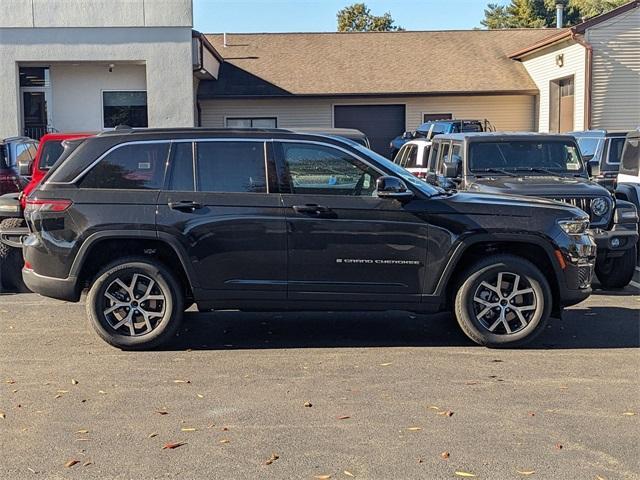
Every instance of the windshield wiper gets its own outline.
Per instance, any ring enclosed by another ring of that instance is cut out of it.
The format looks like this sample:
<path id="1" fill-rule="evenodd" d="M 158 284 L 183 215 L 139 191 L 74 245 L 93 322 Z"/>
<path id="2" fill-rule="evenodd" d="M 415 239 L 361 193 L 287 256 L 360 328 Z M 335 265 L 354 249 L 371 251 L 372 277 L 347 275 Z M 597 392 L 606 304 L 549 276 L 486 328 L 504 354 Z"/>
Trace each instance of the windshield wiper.
<path id="1" fill-rule="evenodd" d="M 549 175 L 558 176 L 560 176 L 568 174 L 574 174 L 574 172 L 564 171 L 558 171 L 560 170 L 554 171 L 549 169 L 537 167 L 529 167 L 527 168 L 518 168 L 515 170 L 520 171 L 525 171 L 539 173 L 545 173 Z"/>
<path id="2" fill-rule="evenodd" d="M 517 175 L 513 173 L 506 170 L 495 168 L 487 168 L 485 169 L 479 170 L 480 172 L 489 173 L 497 173 L 513 177 L 516 177 Z"/>

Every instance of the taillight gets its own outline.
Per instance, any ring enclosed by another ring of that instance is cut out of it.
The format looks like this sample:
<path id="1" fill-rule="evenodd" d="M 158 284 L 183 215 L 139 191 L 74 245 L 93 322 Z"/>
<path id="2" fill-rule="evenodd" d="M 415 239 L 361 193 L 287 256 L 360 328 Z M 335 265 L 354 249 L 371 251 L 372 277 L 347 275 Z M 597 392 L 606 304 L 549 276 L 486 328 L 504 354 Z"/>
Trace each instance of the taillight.
<path id="1" fill-rule="evenodd" d="M 37 212 L 62 212 L 69 208 L 72 204 L 72 200 L 62 199 L 49 200 L 45 199 L 27 199 L 25 209 L 25 214 L 29 214 Z"/>

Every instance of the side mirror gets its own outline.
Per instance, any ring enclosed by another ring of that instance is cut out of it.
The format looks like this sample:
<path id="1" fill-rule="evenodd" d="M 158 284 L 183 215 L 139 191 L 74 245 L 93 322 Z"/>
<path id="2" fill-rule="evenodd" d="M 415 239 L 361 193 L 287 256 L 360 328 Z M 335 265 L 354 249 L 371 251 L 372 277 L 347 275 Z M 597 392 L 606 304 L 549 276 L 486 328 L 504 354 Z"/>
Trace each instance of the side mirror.
<path id="1" fill-rule="evenodd" d="M 405 131 L 402 135 L 402 139 L 406 140 L 410 140 L 414 138 L 413 134 L 411 132 L 407 131 Z"/>
<path id="2" fill-rule="evenodd" d="M 590 177 L 596 177 L 600 176 L 600 166 L 599 161 L 595 160 L 589 160 L 587 164 L 587 171 Z"/>
<path id="3" fill-rule="evenodd" d="M 461 172 L 461 163 L 455 160 L 451 162 L 444 162 L 444 176 L 447 178 L 456 178 L 460 176 Z"/>
<path id="4" fill-rule="evenodd" d="M 18 162 L 18 172 L 20 176 L 31 176 L 32 174 L 33 160 L 23 161 L 22 160 Z"/>
<path id="5" fill-rule="evenodd" d="M 387 176 L 380 176 L 376 182 L 376 193 L 379 198 L 383 198 L 396 199 L 401 201 L 409 199 L 413 197 L 413 192 L 409 190 L 404 182 L 397 177 Z"/>

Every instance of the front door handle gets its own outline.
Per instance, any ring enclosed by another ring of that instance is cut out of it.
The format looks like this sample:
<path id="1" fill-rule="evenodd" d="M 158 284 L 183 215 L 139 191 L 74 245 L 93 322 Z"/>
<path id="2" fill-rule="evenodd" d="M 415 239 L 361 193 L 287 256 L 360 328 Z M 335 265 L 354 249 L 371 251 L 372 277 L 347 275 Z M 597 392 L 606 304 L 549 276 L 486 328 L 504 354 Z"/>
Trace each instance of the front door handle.
<path id="1" fill-rule="evenodd" d="M 176 202 L 169 202 L 168 204 L 169 208 L 176 210 L 183 211 L 189 211 L 193 212 L 194 210 L 202 208 L 202 206 L 200 203 L 193 201 L 178 201 Z"/>
<path id="2" fill-rule="evenodd" d="M 314 204 L 307 204 L 303 205 L 296 205 L 292 207 L 295 212 L 299 213 L 322 214 L 331 212 L 330 208 L 325 206 Z"/>

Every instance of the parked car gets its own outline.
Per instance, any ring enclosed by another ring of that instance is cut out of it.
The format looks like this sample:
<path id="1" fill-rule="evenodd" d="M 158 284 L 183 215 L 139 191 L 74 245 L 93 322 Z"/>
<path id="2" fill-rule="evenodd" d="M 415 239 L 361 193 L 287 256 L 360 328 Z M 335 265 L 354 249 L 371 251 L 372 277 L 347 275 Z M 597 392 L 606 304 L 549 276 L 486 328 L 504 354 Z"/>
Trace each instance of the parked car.
<path id="1" fill-rule="evenodd" d="M 18 163 L 18 173 L 22 178 L 31 180 L 20 190 L 0 196 L 0 287 L 20 291 L 26 290 L 21 273 L 23 264 L 21 243 L 22 239 L 28 232 L 23 216 L 27 196 L 42 180 L 50 168 L 59 158 L 64 151 L 63 142 L 68 140 L 85 138 L 91 134 L 85 133 L 53 133 L 43 136 L 34 154 L 33 147 L 33 142 L 26 142 L 30 147 L 24 151 L 23 157 Z"/>
<path id="2" fill-rule="evenodd" d="M 428 170 L 427 167 L 427 160 L 429 156 L 429 151 L 432 143 L 430 140 L 422 139 L 416 139 L 409 141 L 402 146 L 393 160 L 395 163 L 404 168 L 420 179 L 426 179 Z"/>
<path id="3" fill-rule="evenodd" d="M 364 133 L 357 129 L 341 128 L 310 128 L 300 128 L 286 129 L 293 132 L 298 133 L 330 136 L 344 138 L 355 142 L 368 148 L 371 148 L 369 139 Z"/>
<path id="4" fill-rule="evenodd" d="M 525 195 L 558 200 L 580 208 L 590 215 L 591 231 L 598 246 L 595 272 L 602 285 L 609 288 L 621 288 L 627 285 L 633 277 L 638 237 L 638 216 L 634 205 L 626 201 L 618 200 L 605 188 L 590 180 L 589 175 L 597 176 L 597 164 L 585 168 L 575 138 L 569 135 L 484 133 L 442 135 L 434 138 L 429 161 L 429 182 L 466 191 Z"/>
<path id="5" fill-rule="evenodd" d="M 413 132 L 404 132 L 404 134 L 393 139 L 390 144 L 391 151 L 390 158 L 395 158 L 400 148 L 409 140 L 420 138 L 425 138 L 429 140 L 434 136 L 440 134 L 467 132 L 474 132 L 493 131 L 494 129 L 488 120 L 467 120 L 458 119 L 454 120 L 441 120 L 424 122 Z"/>
<path id="6" fill-rule="evenodd" d="M 552 201 L 501 195 L 447 192 L 427 184 L 378 154 L 354 142 L 332 137 L 279 132 L 185 129 L 105 133 L 82 142 L 27 199 L 26 218 L 31 232 L 24 242 L 24 279 L 29 289 L 46 296 L 77 302 L 83 289 L 90 289 L 85 303 L 93 327 L 105 341 L 125 349 L 149 348 L 167 342 L 177 331 L 184 309 L 195 302 L 201 311 L 220 309 L 261 310 L 401 310 L 433 312 L 451 308 L 464 332 L 476 343 L 492 346 L 519 345 L 541 332 L 550 315 L 589 296 L 595 249 L 586 214 L 576 207 Z"/>
<path id="7" fill-rule="evenodd" d="M 21 191 L 28 182 L 28 173 L 24 172 L 20 173 L 20 165 L 26 165 L 33 161 L 38 147 L 38 142 L 27 137 L 12 137 L 0 141 L 0 195 Z"/>
<path id="8" fill-rule="evenodd" d="M 615 183 L 619 167 L 622 150 L 627 132 L 614 132 L 603 130 L 590 130 L 569 133 L 576 138 L 584 161 L 587 163 L 593 163 L 599 165 L 599 174 L 592 179 L 611 191 L 615 191 Z"/>

